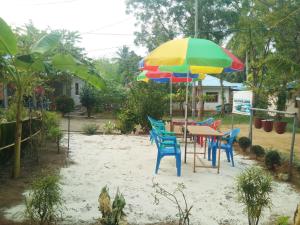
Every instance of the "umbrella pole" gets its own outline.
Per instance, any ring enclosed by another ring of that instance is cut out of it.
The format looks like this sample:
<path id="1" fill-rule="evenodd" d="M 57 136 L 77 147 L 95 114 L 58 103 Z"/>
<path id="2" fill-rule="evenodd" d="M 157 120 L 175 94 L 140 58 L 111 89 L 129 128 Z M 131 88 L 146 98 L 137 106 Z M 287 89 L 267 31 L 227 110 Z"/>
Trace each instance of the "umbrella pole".
<path id="1" fill-rule="evenodd" d="M 170 122 L 172 126 L 172 77 L 170 80 Z"/>
<path id="2" fill-rule="evenodd" d="M 189 84 L 188 79 L 189 81 L 189 73 L 191 72 L 188 72 L 187 75 L 186 92 L 185 110 L 185 120 L 184 135 L 185 149 L 184 158 L 184 162 L 186 163 L 187 147 L 187 130 L 188 114 L 188 98 Z"/>

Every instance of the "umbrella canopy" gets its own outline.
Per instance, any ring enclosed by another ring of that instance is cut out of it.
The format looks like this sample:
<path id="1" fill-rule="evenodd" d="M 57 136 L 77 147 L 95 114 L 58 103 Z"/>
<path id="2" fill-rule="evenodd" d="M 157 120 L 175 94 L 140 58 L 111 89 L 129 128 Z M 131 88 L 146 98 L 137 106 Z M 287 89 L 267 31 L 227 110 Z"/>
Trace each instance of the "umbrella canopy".
<path id="1" fill-rule="evenodd" d="M 146 63 L 150 66 L 162 66 L 160 65 L 169 66 L 183 66 L 181 65 L 193 66 L 210 67 L 225 68 L 230 67 L 232 63 L 232 59 L 228 56 L 220 46 L 213 42 L 205 39 L 187 38 L 181 39 L 175 39 L 167 42 L 161 45 L 150 53 L 145 59 Z M 184 71 L 188 73 L 188 70 Z"/>

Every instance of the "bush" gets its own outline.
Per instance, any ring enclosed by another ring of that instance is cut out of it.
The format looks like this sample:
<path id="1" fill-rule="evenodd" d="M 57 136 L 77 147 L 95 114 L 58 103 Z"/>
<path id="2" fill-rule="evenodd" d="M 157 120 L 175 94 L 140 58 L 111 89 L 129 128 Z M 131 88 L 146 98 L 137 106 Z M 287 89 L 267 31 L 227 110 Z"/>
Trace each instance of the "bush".
<path id="1" fill-rule="evenodd" d="M 25 203 L 26 207 L 25 212 L 26 217 L 33 223 L 37 223 L 41 225 L 55 223 L 59 217 L 61 211 L 62 205 L 61 190 L 58 183 L 60 177 L 50 175 L 45 177 L 39 178 L 33 182 L 31 191 L 30 191 L 28 196 L 25 199 Z"/>
<path id="2" fill-rule="evenodd" d="M 57 153 L 59 153 L 60 149 L 60 142 L 63 137 L 63 133 L 60 129 L 59 127 L 53 127 L 48 131 L 48 135 L 47 136 L 51 139 L 55 141 L 57 145 Z"/>
<path id="3" fill-rule="evenodd" d="M 280 216 L 276 221 L 276 225 L 289 225 L 289 217 L 287 216 Z"/>
<path id="4" fill-rule="evenodd" d="M 110 121 L 106 122 L 108 123 L 105 123 L 103 127 L 105 135 L 106 134 L 112 134 L 115 129 L 116 125 L 115 127 L 115 124 Z"/>
<path id="5" fill-rule="evenodd" d="M 250 152 L 254 154 L 255 154 L 256 158 L 259 157 L 263 157 L 265 155 L 265 151 L 263 147 L 259 145 L 253 145 L 252 147 L 251 145 Z"/>
<path id="6" fill-rule="evenodd" d="M 121 109 L 121 113 L 118 115 L 124 118 L 119 118 L 119 124 L 122 129 L 127 131 L 134 128 L 133 121 L 137 124 L 141 125 L 143 131 L 147 132 L 151 127 L 147 118 L 148 115 L 154 118 L 161 119 L 167 109 L 166 104 L 167 106 L 167 99 L 166 97 L 167 93 L 167 89 L 160 84 L 157 84 L 153 82 L 146 83 L 142 82 L 133 82 L 132 86 L 131 86 L 125 106 Z M 121 124 L 128 122 L 129 128 L 126 128 L 126 124 Z"/>
<path id="7" fill-rule="evenodd" d="M 5 115 L 2 117 L 6 119 L 6 121 L 10 122 L 11 121 L 15 121 L 16 119 L 17 105 L 15 103 L 11 103 L 13 104 L 10 104 L 7 110 L 5 110 Z M 28 119 L 29 114 L 28 109 L 24 107 L 21 107 L 21 118 L 24 119 L 27 117 Z"/>
<path id="8" fill-rule="evenodd" d="M 92 135 L 96 134 L 97 131 L 99 127 L 97 126 L 99 125 L 93 124 L 87 124 L 82 127 L 84 128 L 82 128 L 84 133 L 88 135 Z"/>
<path id="9" fill-rule="evenodd" d="M 258 167 L 254 167 L 247 169 L 241 174 L 237 178 L 237 186 L 238 200 L 245 205 L 245 212 L 247 212 L 248 216 L 249 225 L 257 225 L 260 218 L 262 212 L 264 208 L 272 206 L 271 205 L 270 193 L 272 192 L 272 177 L 264 172 L 264 170 Z"/>
<path id="10" fill-rule="evenodd" d="M 88 118 L 89 116 L 90 118 L 93 109 L 95 106 L 97 102 L 97 94 L 96 89 L 88 85 L 85 85 L 82 89 L 80 95 L 80 101 L 83 106 L 86 107 L 87 111 Z"/>
<path id="11" fill-rule="evenodd" d="M 265 156 L 265 164 L 268 169 L 273 170 L 277 167 L 276 166 L 282 165 L 281 164 L 281 157 L 277 150 L 271 150 L 267 152 Z"/>
<path id="12" fill-rule="evenodd" d="M 240 139 L 239 137 L 238 143 L 240 147 L 243 151 L 246 151 L 251 145 L 251 140 L 247 137 L 241 137 Z"/>
<path id="13" fill-rule="evenodd" d="M 99 205 L 99 210 L 102 214 L 102 218 L 100 219 L 100 223 L 103 225 L 118 225 L 124 222 L 124 218 L 125 214 L 123 210 L 126 204 L 124 197 L 118 190 L 115 196 L 115 198 L 112 204 L 111 203 L 111 199 L 110 197 L 108 188 L 106 186 L 102 189 L 98 199 Z"/>
<path id="14" fill-rule="evenodd" d="M 68 113 L 69 113 L 74 110 L 74 100 L 72 98 L 65 96 L 61 96 L 56 99 L 56 109 L 63 114 L 63 116 Z"/>
<path id="15" fill-rule="evenodd" d="M 136 124 L 137 124 L 137 119 L 135 114 L 133 113 L 128 109 L 123 109 L 118 115 L 117 127 L 121 132 L 123 134 L 131 133 L 134 129 Z"/>
<path id="16" fill-rule="evenodd" d="M 45 133 L 48 134 L 49 130 L 53 128 L 54 127 L 59 127 L 60 123 L 60 116 L 55 112 L 44 111 L 43 113 L 42 122 L 42 127 Z"/>

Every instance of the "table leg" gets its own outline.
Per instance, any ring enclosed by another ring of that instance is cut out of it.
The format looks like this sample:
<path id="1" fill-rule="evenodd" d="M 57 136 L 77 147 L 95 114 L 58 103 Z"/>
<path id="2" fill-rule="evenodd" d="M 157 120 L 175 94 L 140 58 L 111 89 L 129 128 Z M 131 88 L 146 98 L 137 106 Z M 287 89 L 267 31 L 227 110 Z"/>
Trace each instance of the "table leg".
<path id="1" fill-rule="evenodd" d="M 206 137 L 202 137 L 205 138 L 204 143 L 204 160 L 206 158 L 206 154 L 207 144 L 207 138 Z"/>
<path id="2" fill-rule="evenodd" d="M 196 149 L 197 139 L 195 135 L 194 137 L 194 171 L 193 171 L 195 174 L 196 170 Z"/>
<path id="3" fill-rule="evenodd" d="M 219 174 L 220 168 L 220 161 L 221 147 L 221 140 L 220 139 L 216 141 L 218 141 L 217 145 L 218 144 L 219 145 L 218 148 L 219 148 L 218 157 L 218 169 L 217 173 Z"/>

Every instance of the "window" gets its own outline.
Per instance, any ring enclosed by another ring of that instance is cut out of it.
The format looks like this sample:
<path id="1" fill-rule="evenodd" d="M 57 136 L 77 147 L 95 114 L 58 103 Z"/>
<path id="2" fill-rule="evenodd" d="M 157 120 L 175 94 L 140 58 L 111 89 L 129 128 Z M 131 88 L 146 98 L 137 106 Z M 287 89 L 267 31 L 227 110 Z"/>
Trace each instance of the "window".
<path id="1" fill-rule="evenodd" d="M 218 101 L 219 93 L 217 92 L 206 92 L 206 96 L 205 99 L 206 97 L 206 102 L 209 103 L 218 103 Z"/>
<path id="2" fill-rule="evenodd" d="M 79 83 L 75 83 L 75 95 L 79 95 Z"/>

